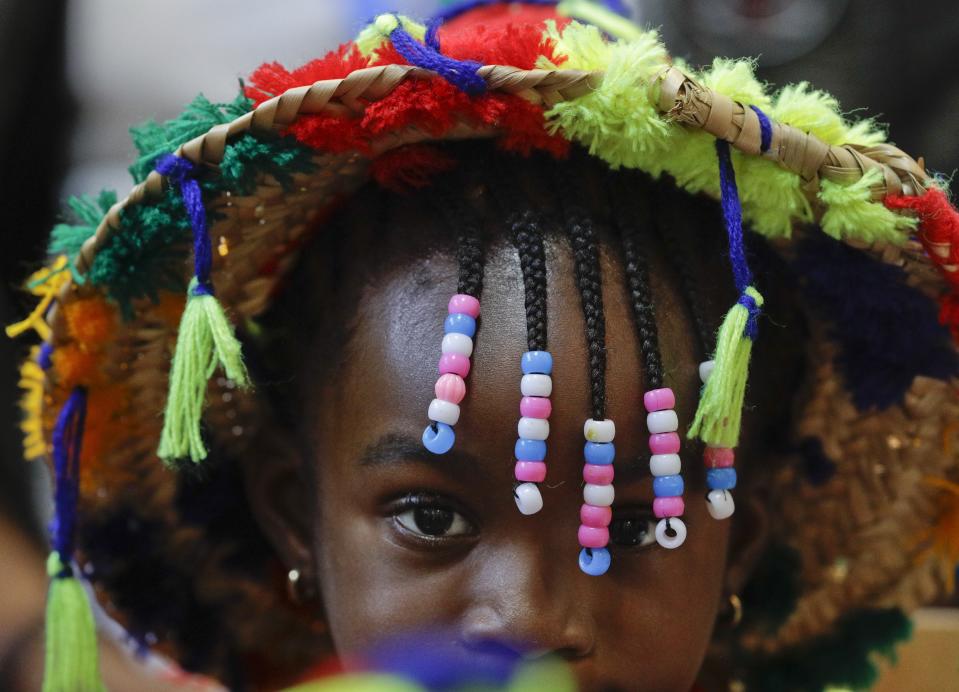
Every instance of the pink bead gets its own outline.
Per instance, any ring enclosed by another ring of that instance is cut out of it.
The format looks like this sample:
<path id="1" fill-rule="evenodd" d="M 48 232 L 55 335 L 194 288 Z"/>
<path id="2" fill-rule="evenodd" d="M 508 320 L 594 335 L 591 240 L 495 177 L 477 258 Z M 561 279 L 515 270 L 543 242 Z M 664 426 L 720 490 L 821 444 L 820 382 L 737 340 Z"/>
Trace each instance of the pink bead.
<path id="1" fill-rule="evenodd" d="M 614 468 L 612 464 L 598 465 L 600 464 L 585 464 L 583 467 L 583 478 L 586 483 L 597 485 L 609 485 L 613 482 L 614 476 Z"/>
<path id="2" fill-rule="evenodd" d="M 544 397 L 535 397 L 531 396 L 522 398 L 520 404 L 520 411 L 522 416 L 526 417 L 542 419 L 548 419 L 551 414 L 552 407 L 550 398 Z"/>
<path id="3" fill-rule="evenodd" d="M 609 530 L 605 527 L 595 527 L 580 525 L 578 532 L 578 538 L 581 546 L 587 548 L 602 548 L 609 544 Z"/>
<path id="4" fill-rule="evenodd" d="M 448 310 L 449 314 L 456 314 L 460 313 L 469 315 L 475 319 L 480 315 L 480 303 L 477 298 L 464 294 L 457 294 L 452 296 L 448 304 Z"/>
<path id="5" fill-rule="evenodd" d="M 547 467 L 544 462 L 528 461 L 517 461 L 514 468 L 514 474 L 517 481 L 539 483 L 545 480 L 547 473 Z"/>
<path id="6" fill-rule="evenodd" d="M 678 517 L 683 515 L 685 507 L 683 498 L 678 496 L 673 497 L 665 497 L 653 499 L 653 510 L 656 517 L 659 518 Z"/>
<path id="7" fill-rule="evenodd" d="M 681 444 L 679 436 L 675 431 L 668 433 L 661 433 L 650 435 L 649 440 L 649 445 L 650 449 L 653 454 L 675 454 L 680 452 Z"/>
<path id="8" fill-rule="evenodd" d="M 706 447 L 703 457 L 704 463 L 707 468 L 724 468 L 733 466 L 735 458 L 734 450 L 730 448 Z"/>
<path id="9" fill-rule="evenodd" d="M 456 374 L 448 373 L 440 376 L 435 385 L 434 390 L 437 399 L 450 402 L 458 405 L 466 395 L 466 386 L 462 377 Z"/>
<path id="10" fill-rule="evenodd" d="M 580 511 L 580 516 L 582 524 L 589 527 L 601 528 L 609 525 L 612 518 L 612 511 L 611 507 L 599 507 L 587 504 L 582 504 Z"/>
<path id="11" fill-rule="evenodd" d="M 447 374 L 451 373 L 459 376 L 465 378 L 468 374 L 470 370 L 470 359 L 460 354 L 452 353 L 446 353 L 441 356 L 438 369 L 440 374 Z"/>
<path id="12" fill-rule="evenodd" d="M 671 409 L 675 408 L 675 396 L 671 388 L 661 388 L 659 389 L 651 390 L 645 393 L 643 398 L 645 407 L 648 412 L 652 412 Z"/>

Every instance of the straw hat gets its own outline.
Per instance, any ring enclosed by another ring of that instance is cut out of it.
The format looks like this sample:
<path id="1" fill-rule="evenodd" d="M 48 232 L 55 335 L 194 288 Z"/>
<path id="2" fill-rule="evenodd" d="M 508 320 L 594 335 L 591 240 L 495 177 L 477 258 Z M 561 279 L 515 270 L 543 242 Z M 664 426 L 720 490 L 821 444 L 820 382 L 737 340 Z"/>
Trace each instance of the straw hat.
<path id="1" fill-rule="evenodd" d="M 408 174 L 402 163 L 411 145 L 440 140 L 488 138 L 507 150 L 563 155 L 574 142 L 611 165 L 671 176 L 683 190 L 729 200 L 717 168 L 716 141 L 729 142 L 743 220 L 799 266 L 812 334 L 808 349 L 809 379 L 798 398 L 793 432 L 798 460 L 776 472 L 771 492 L 779 508 L 773 532 L 799 553 L 797 601 L 776 628 L 743 632 L 745 647 L 772 660 L 802 650 L 848 624 L 849 613 L 913 608 L 950 592 L 959 545 L 956 526 L 959 411 L 955 385 L 959 362 L 952 337 L 959 336 L 959 216 L 946 200 L 944 186 L 868 121 L 848 123 L 831 97 L 801 84 L 769 95 L 746 61 L 719 60 L 701 72 L 671 60 L 656 36 L 586 2 L 563 2 L 560 6 L 484 4 L 437 30 L 391 14 L 379 17 L 351 44 L 291 72 L 274 63 L 257 70 L 231 105 L 195 100 L 180 119 L 134 131 L 142 156 L 131 169 L 138 183 L 127 197 L 73 200 L 78 225 L 55 228 L 50 263 L 29 284 L 41 300 L 35 312 L 11 332 L 34 329 L 45 342 L 23 369 L 27 456 L 51 456 L 65 488 L 78 477 L 78 522 L 108 531 L 98 517 L 134 512 L 138 527 L 119 530 L 133 553 L 155 532 L 165 536 L 156 564 L 189 575 L 194 591 L 188 599 L 197 609 L 214 608 L 233 628 L 238 649 L 261 653 L 264 640 L 294 670 L 316 633 L 269 576 L 238 576 L 228 564 L 237 547 L 225 539 L 213 547 L 177 504 L 177 478 L 157 457 L 203 459 L 207 449 L 198 427 L 201 409 L 211 441 L 228 456 L 241 448 L 252 398 L 241 391 L 247 377 L 232 329 L 262 314 L 309 232 L 319 232 L 330 206 L 372 178 Z M 82 529 L 79 554 L 109 611 L 135 630 L 141 624 L 108 587 L 124 570 L 108 560 L 113 546 L 88 542 L 97 533 Z M 710 445 L 734 446 L 741 395 L 707 388 L 694 431 Z M 50 563 L 54 586 L 69 574 L 73 539 L 61 535 Z M 757 302 L 740 301 L 726 320 L 746 320 Z M 751 339 L 740 326 L 729 349 L 747 349 Z M 76 442 L 77 408 L 85 412 L 82 449 Z M 60 533 L 73 521 L 60 513 L 67 490 L 57 498 Z M 729 370 L 725 382 L 745 387 L 745 374 Z M 815 237 L 813 256 L 795 241 Z M 734 357 L 718 353 L 717 369 Z"/>

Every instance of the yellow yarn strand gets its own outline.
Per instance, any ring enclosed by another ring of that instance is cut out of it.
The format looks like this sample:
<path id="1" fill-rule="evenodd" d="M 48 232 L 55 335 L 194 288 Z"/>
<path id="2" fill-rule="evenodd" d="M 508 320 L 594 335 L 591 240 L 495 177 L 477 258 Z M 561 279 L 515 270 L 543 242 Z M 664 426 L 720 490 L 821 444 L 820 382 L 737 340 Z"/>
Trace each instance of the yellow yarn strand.
<path id="1" fill-rule="evenodd" d="M 6 327 L 5 331 L 8 338 L 16 338 L 32 328 L 44 340 L 48 340 L 51 335 L 51 330 L 44 318 L 48 308 L 66 283 L 70 280 L 69 263 L 68 258 L 64 255 L 60 255 L 51 266 L 42 268 L 30 276 L 26 284 L 30 293 L 41 298 L 40 302 L 25 319 Z"/>

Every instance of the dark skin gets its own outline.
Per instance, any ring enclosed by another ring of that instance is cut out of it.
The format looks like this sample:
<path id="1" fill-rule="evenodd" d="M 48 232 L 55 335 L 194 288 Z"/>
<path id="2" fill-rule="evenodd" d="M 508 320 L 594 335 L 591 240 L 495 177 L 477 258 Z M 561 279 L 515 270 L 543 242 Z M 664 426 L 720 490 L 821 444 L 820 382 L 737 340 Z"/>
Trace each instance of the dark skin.
<path id="1" fill-rule="evenodd" d="M 645 425 L 643 369 L 617 241 L 601 236 L 608 361 L 607 413 L 617 427 L 612 566 L 604 577 L 590 577 L 579 571 L 576 533 L 582 501 L 583 422 L 591 417 L 583 319 L 569 244 L 555 236 L 548 240 L 549 348 L 555 359 L 543 511 L 531 517 L 518 513 L 511 492 L 519 396 L 519 357 L 526 347 L 522 281 L 515 249 L 502 239 L 489 248 L 480 325 L 454 448 L 447 456 L 430 455 L 419 442 L 434 381 L 447 299 L 456 289 L 456 263 L 448 249 L 409 248 L 410 231 L 435 222 L 414 204 L 400 212 L 388 238 L 379 238 L 361 212 L 341 257 L 371 256 L 372 270 L 344 271 L 332 309 L 349 331 L 337 366 L 307 376 L 303 405 L 308 421 L 302 444 L 294 445 L 268 425 L 261 435 L 272 462 L 245 464 L 253 509 L 283 559 L 315 585 L 319 610 L 328 628 L 333 651 L 344 657 L 366 650 L 381 638 L 426 628 L 452 629 L 455 646 L 470 652 L 489 639 L 504 643 L 528 656 L 556 655 L 568 661 L 583 690 L 689 690 L 703 667 L 719 613 L 729 594 L 739 591 L 764 541 L 763 509 L 738 492 L 736 521 L 714 521 L 706 513 L 698 446 L 684 442 L 687 541 L 672 552 L 656 545 Z M 698 394 L 699 347 L 677 279 L 665 266 L 661 249 L 650 243 L 651 274 L 666 383 L 676 391 L 681 431 L 692 421 Z"/>

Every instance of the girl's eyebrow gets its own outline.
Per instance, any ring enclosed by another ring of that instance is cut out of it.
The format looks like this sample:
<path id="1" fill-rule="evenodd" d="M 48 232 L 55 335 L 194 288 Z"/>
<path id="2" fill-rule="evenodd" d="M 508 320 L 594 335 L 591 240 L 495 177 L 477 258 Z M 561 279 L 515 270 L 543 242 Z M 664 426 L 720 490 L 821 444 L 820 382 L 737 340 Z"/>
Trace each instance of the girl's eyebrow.
<path id="1" fill-rule="evenodd" d="M 385 434 L 366 448 L 360 459 L 360 467 L 374 467 L 399 463 L 420 463 L 446 470 L 478 467 L 480 463 L 478 458 L 467 452 L 455 449 L 441 456 L 435 455 L 424 448 L 422 441 L 407 434 L 398 432 L 391 432 Z"/>

